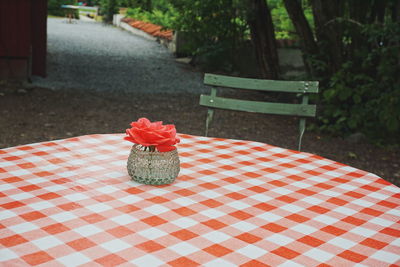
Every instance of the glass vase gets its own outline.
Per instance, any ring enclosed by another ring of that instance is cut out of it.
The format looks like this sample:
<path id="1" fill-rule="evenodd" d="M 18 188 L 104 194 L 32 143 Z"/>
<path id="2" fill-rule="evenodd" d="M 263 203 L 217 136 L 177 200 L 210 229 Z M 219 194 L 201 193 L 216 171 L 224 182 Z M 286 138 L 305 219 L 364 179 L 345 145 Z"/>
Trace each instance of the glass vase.
<path id="1" fill-rule="evenodd" d="M 173 182 L 179 174 L 180 168 L 180 163 L 178 154 L 177 149 L 171 151 L 165 152 L 156 152 L 144 151 L 138 146 L 133 146 L 130 153 L 127 164 L 128 173 L 133 180 L 140 183 L 150 185 L 158 185 L 169 184 Z"/>

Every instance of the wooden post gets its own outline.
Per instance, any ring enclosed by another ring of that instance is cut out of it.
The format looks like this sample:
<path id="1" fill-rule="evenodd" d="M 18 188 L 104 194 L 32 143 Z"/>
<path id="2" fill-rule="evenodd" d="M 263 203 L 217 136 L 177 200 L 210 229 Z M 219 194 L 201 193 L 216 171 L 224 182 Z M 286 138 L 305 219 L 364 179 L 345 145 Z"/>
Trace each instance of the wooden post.
<path id="1" fill-rule="evenodd" d="M 31 13 L 31 21 L 32 51 L 31 60 L 32 68 L 31 73 L 34 75 L 38 75 L 44 77 L 46 76 L 46 66 L 47 44 L 47 0 L 32 0 Z"/>

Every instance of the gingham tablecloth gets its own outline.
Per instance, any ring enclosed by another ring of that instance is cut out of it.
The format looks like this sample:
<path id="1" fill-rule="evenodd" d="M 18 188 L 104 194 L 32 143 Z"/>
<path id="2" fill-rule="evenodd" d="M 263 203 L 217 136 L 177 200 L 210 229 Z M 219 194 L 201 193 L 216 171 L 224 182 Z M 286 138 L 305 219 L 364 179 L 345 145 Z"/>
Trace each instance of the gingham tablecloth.
<path id="1" fill-rule="evenodd" d="M 177 266 L 333 266 L 381 266 L 400 265 L 400 189 L 374 175 L 315 155 L 293 151 L 255 142 L 181 135 L 182 141 L 178 147 L 181 163 L 181 174 L 172 185 L 162 186 L 141 185 L 130 180 L 125 166 L 131 145 L 120 134 L 107 135 L 94 135 L 9 148 L 0 151 L 0 266 L 40 265 L 45 266 Z"/>

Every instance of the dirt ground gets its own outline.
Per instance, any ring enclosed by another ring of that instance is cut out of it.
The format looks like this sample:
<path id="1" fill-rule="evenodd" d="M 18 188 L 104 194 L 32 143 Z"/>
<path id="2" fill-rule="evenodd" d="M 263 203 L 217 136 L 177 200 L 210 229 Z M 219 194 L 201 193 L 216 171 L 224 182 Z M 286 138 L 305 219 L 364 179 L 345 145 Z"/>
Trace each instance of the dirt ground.
<path id="1" fill-rule="evenodd" d="M 123 133 L 129 126 L 129 122 L 145 116 L 151 120 L 159 120 L 176 125 L 178 132 L 196 135 L 204 135 L 206 109 L 198 105 L 199 96 L 192 94 L 131 94 L 85 93 L 73 91 L 56 91 L 40 88 L 28 88 L 22 85 L 8 84 L 2 82 L 0 86 L 0 148 L 4 148 L 24 144 L 65 138 L 94 133 Z M 393 149 L 385 149 L 374 146 L 363 140 L 357 142 L 307 131 L 303 139 L 303 151 L 313 153 L 367 171 L 374 173 L 400 187 L 400 151 Z M 296 149 L 297 127 L 297 122 L 295 118 L 227 111 L 217 111 L 209 136 L 258 141 L 290 149 Z"/>

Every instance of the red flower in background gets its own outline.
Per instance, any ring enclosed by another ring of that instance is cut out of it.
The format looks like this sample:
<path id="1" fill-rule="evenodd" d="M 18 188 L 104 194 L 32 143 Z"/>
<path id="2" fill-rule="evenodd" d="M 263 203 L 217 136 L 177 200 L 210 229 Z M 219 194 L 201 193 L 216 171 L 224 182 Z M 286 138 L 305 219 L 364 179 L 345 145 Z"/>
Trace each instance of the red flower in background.
<path id="1" fill-rule="evenodd" d="M 131 123 L 131 128 L 126 130 L 127 136 L 123 139 L 145 147 L 149 147 L 149 151 L 155 151 L 156 148 L 160 152 L 164 152 L 171 151 L 176 149 L 174 145 L 180 142 L 180 139 L 176 135 L 176 129 L 174 125 L 163 125 L 161 121 L 155 122 L 151 122 L 146 118 L 141 118 L 137 121 Z"/>

